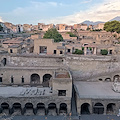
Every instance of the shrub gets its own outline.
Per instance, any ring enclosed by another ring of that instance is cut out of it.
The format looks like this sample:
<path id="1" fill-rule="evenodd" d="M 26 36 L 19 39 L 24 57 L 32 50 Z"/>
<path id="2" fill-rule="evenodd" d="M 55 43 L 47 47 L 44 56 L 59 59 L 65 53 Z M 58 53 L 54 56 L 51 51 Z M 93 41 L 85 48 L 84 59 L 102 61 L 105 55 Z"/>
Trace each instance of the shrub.
<path id="1" fill-rule="evenodd" d="M 81 54 L 81 55 L 85 53 L 81 50 L 77 49 L 76 49 L 74 53 L 75 54 Z"/>
<path id="2" fill-rule="evenodd" d="M 103 55 L 107 55 L 108 54 L 108 50 L 104 49 L 102 50 L 101 51 L 102 56 Z"/>

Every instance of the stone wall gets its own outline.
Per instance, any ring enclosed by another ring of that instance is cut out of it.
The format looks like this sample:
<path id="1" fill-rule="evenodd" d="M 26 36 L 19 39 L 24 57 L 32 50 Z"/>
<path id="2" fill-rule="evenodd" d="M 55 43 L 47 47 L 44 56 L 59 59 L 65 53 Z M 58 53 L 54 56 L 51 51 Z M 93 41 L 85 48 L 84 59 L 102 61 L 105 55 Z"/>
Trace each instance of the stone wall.
<path id="1" fill-rule="evenodd" d="M 97 77 L 109 75 L 114 72 L 119 72 L 120 68 L 120 57 L 118 56 L 67 56 L 64 62 L 65 62 L 66 66 L 68 66 L 72 74 L 73 78 L 73 80 L 84 80 L 91 79 L 95 77 Z"/>
<path id="2" fill-rule="evenodd" d="M 30 71 L 37 72 L 36 70 L 38 70 L 40 72 L 44 70 L 53 72 L 55 69 L 62 68 L 66 68 L 70 70 L 72 74 L 73 80 L 86 80 L 103 76 L 109 76 L 113 73 L 117 73 L 118 75 L 120 68 L 120 56 L 86 56 L 78 55 L 80 56 L 74 55 L 68 55 L 63 57 L 61 56 L 44 56 L 36 55 L 22 56 L 24 55 L 19 56 L 15 55 L 9 56 L 1 55 L 0 57 L 0 61 L 2 61 L 4 57 L 5 58 L 7 59 L 7 65 L 4 66 L 1 62 L 1 69 L 13 69 L 13 71 L 19 71 L 18 74 L 20 71 L 22 76 L 22 71 L 26 70 L 27 74 L 29 70 L 29 72 L 31 75 Z M 44 73 L 46 73 L 45 71 Z M 23 73 L 24 75 L 24 72 Z M 43 76 L 43 73 L 42 74 Z"/>

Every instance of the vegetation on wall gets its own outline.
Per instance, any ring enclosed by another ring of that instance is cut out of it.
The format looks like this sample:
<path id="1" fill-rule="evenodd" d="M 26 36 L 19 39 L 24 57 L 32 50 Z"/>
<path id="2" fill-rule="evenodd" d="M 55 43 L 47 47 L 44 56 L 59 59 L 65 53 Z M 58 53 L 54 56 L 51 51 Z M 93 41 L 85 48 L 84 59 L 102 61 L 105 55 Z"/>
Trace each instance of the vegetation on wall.
<path id="1" fill-rule="evenodd" d="M 113 21 L 109 22 L 106 22 L 104 26 L 104 30 L 108 31 L 106 32 L 112 32 L 110 33 L 115 32 L 120 33 L 120 22 L 118 21 Z"/>
<path id="2" fill-rule="evenodd" d="M 70 37 L 77 37 L 77 35 L 75 35 L 75 34 L 71 32 L 67 32 L 67 35 L 68 33 Z"/>
<path id="3" fill-rule="evenodd" d="M 101 52 L 102 55 L 107 55 L 108 54 L 108 50 L 104 49 L 102 49 Z"/>
<path id="4" fill-rule="evenodd" d="M 83 50 L 75 49 L 74 55 L 75 54 L 80 54 L 80 55 L 84 54 Z"/>
<path id="5" fill-rule="evenodd" d="M 50 39 L 54 39 L 54 42 L 58 42 L 63 41 L 63 38 L 61 34 L 59 34 L 59 33 L 55 28 L 51 28 L 53 29 L 48 29 L 50 30 L 46 31 L 46 33 L 45 33 L 43 38 Z"/>

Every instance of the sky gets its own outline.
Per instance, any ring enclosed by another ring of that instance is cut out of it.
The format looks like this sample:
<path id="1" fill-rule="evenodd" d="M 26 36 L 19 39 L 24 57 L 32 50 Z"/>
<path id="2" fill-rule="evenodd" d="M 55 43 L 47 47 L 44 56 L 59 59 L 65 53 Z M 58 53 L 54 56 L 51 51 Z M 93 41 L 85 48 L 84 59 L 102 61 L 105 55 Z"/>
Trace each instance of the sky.
<path id="1" fill-rule="evenodd" d="M 120 16 L 120 0 L 0 0 L 0 21 L 3 22 L 10 22 L 14 24 L 27 24 L 25 23 L 32 24 L 42 23 L 49 24 L 51 23 L 56 24 L 61 24 L 59 23 L 68 24 L 73 24 L 80 23 L 86 20 L 89 20 L 94 22 L 97 21 L 101 21 L 105 22 L 117 16 Z"/>

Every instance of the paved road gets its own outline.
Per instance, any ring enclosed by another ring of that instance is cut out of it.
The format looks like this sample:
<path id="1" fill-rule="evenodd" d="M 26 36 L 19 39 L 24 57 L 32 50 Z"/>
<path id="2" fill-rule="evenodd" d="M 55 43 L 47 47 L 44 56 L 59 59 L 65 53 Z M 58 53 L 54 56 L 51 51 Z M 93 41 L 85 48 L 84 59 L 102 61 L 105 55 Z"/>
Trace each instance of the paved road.
<path id="1" fill-rule="evenodd" d="M 6 119 L 0 118 L 0 120 L 75 120 L 79 120 L 79 117 L 77 116 L 67 117 L 69 116 L 65 117 L 67 116 L 17 116 L 13 117 L 13 119 L 12 118 L 12 116 L 11 119 L 10 118 L 10 117 L 3 117 Z M 82 115 L 80 119 L 81 120 L 120 120 L 120 117 L 111 115 Z"/>

